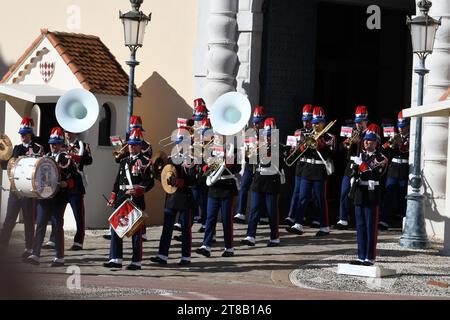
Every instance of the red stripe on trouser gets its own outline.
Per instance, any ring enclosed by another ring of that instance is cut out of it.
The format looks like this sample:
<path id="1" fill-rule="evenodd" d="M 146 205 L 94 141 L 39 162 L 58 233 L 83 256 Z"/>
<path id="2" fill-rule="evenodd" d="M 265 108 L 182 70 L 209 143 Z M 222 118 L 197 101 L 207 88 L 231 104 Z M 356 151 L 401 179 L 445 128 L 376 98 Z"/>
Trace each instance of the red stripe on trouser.
<path id="1" fill-rule="evenodd" d="M 234 233 L 234 223 L 233 214 L 233 210 L 235 203 L 235 197 L 232 197 L 231 204 L 230 208 L 229 217 L 231 224 L 231 238 L 230 240 L 231 246 L 233 249 Z"/>
<path id="2" fill-rule="evenodd" d="M 279 193 L 275 198 L 275 210 L 276 216 L 274 217 L 276 232 L 275 231 L 276 237 L 277 240 L 279 237 L 279 210 L 278 206 L 279 198 Z"/>
<path id="3" fill-rule="evenodd" d="M 379 208 L 380 207 L 376 206 L 375 211 L 375 220 L 374 229 L 374 234 L 373 255 L 373 259 L 375 259 L 376 255 L 377 237 L 378 226 Z"/>
<path id="4" fill-rule="evenodd" d="M 139 260 L 142 261 L 142 235 L 144 227 L 145 226 L 142 226 L 139 231 L 140 235 L 139 240 L 138 249 L 139 251 L 138 250 L 139 256 Z"/>
<path id="5" fill-rule="evenodd" d="M 63 258 L 65 254 L 64 251 L 64 215 L 66 207 L 67 206 L 63 206 L 61 216 L 62 217 L 61 222 L 61 239 L 60 237 L 61 244 L 61 248 L 62 256 Z"/>
<path id="6" fill-rule="evenodd" d="M 34 248 L 35 240 L 35 221 L 36 213 L 37 201 L 38 200 L 34 199 L 32 201 L 32 214 L 31 212 L 32 218 L 31 216 L 32 224 L 32 248 Z M 26 248 L 29 249 L 31 248 Z"/>
<path id="7" fill-rule="evenodd" d="M 188 211 L 189 216 L 188 223 L 189 223 L 188 226 L 189 226 L 188 231 L 188 248 L 189 256 L 191 256 L 192 240 L 192 228 L 191 228 L 193 216 L 193 210 L 191 209 L 189 210 Z"/>
<path id="8" fill-rule="evenodd" d="M 328 227 L 330 226 L 329 219 L 329 211 L 327 199 L 327 180 L 325 180 L 324 183 L 324 197 L 325 215 L 325 219 L 326 227 Z"/>
<path id="9" fill-rule="evenodd" d="M 85 212 L 84 201 L 84 197 L 82 194 L 80 200 L 81 211 L 82 235 L 82 240 L 81 244 L 85 243 L 84 242 L 85 236 Z"/>

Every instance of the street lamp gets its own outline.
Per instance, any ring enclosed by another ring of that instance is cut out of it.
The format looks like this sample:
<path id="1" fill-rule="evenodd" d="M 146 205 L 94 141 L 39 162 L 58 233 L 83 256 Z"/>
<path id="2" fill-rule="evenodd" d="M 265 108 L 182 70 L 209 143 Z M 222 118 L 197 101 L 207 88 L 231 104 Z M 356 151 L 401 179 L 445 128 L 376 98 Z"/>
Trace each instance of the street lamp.
<path id="1" fill-rule="evenodd" d="M 413 248 L 427 248 L 429 244 L 425 229 L 424 208 L 424 196 L 419 192 L 422 185 L 421 168 L 421 149 L 422 127 L 422 117 L 417 117 L 416 122 L 414 160 L 412 172 L 412 176 L 409 182 L 413 192 L 407 195 L 407 207 L 404 232 L 400 239 L 400 245 L 404 247 Z M 429 0 L 420 0 L 417 4 L 422 14 L 413 18 L 414 19 L 407 18 L 407 23 L 411 32 L 413 52 L 417 54 L 419 58 L 419 67 L 413 70 L 419 75 L 417 106 L 423 106 L 423 96 L 424 76 L 430 71 L 425 68 L 425 60 L 428 54 L 432 54 L 437 29 L 441 23 L 441 20 L 436 20 L 429 16 L 428 12 L 432 4 Z"/>
<path id="2" fill-rule="evenodd" d="M 119 10 L 119 18 L 123 21 L 125 46 L 129 47 L 131 53 L 130 60 L 125 63 L 130 66 L 130 70 L 128 92 L 128 102 L 127 125 L 127 141 L 129 134 L 129 128 L 130 118 L 133 113 L 134 91 L 134 72 L 135 66 L 139 65 L 139 62 L 135 59 L 137 48 L 142 47 L 146 26 L 151 19 L 151 13 L 147 16 L 139 9 L 144 0 L 130 0 L 132 10 L 123 14 Z"/>

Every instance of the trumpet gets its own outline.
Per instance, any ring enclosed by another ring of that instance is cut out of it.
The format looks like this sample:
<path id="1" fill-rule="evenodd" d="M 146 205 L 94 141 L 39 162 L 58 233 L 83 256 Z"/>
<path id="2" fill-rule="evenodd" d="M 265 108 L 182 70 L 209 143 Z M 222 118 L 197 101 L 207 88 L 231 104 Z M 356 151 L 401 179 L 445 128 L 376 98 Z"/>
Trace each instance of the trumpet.
<path id="1" fill-rule="evenodd" d="M 395 146 L 400 144 L 401 142 L 401 135 L 399 133 L 395 133 L 385 144 L 390 148 L 395 148 Z"/>
<path id="2" fill-rule="evenodd" d="M 119 159 L 126 155 L 128 152 L 128 143 L 126 143 L 119 149 L 117 149 L 112 152 L 113 155 L 115 159 Z"/>
<path id="3" fill-rule="evenodd" d="M 358 141 L 360 141 L 361 133 L 362 135 L 362 131 L 363 130 L 359 129 L 353 132 L 351 137 L 343 142 L 343 144 L 346 149 L 350 149 L 352 145 Z"/>
<path id="4" fill-rule="evenodd" d="M 330 122 L 321 132 L 313 134 L 305 138 L 299 146 L 297 146 L 293 152 L 284 160 L 286 165 L 290 167 L 309 149 L 316 149 L 317 147 L 317 142 L 320 137 L 324 134 L 335 124 L 337 120 L 333 120 L 335 121 Z M 304 148 L 302 152 L 301 152 L 296 156 L 295 155 L 303 146 Z M 294 156 L 296 157 L 293 160 L 291 160 Z"/>

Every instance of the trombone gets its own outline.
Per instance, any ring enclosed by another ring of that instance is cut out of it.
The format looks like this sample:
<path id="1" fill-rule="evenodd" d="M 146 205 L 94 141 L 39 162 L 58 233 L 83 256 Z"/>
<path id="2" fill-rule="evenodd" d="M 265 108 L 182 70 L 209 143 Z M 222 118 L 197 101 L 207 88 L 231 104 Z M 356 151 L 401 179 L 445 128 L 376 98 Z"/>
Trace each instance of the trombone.
<path id="1" fill-rule="evenodd" d="M 164 148 L 171 145 L 176 143 L 176 141 L 172 141 L 168 143 L 162 144 L 163 142 L 164 141 L 172 138 L 172 135 L 170 135 L 166 137 L 160 140 L 159 139 L 158 145 L 163 148 Z M 191 127 L 187 127 L 187 128 L 192 138 L 192 136 L 194 133 L 194 129 Z M 178 128 L 177 129 L 178 131 Z"/>
<path id="2" fill-rule="evenodd" d="M 284 160 L 286 165 L 289 167 L 296 163 L 297 160 L 310 148 L 311 148 L 315 149 L 317 146 L 317 142 L 320 137 L 325 133 L 335 124 L 337 120 L 333 120 L 335 121 L 330 122 L 321 132 L 313 134 L 305 138 L 305 140 L 295 148 L 295 150 Z M 291 160 L 294 156 L 302 147 L 303 146 L 305 146 L 305 149 L 301 152 L 292 160 Z"/>

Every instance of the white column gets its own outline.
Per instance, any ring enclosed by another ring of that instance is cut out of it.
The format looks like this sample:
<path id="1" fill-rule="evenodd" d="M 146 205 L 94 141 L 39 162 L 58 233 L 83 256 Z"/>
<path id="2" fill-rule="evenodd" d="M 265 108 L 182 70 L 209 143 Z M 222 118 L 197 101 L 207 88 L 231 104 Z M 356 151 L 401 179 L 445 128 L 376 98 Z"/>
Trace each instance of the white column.
<path id="1" fill-rule="evenodd" d="M 253 107 L 259 102 L 259 76 L 261 64 L 261 52 L 263 24 L 263 15 L 262 10 L 263 0 L 239 0 L 239 11 L 237 15 L 238 31 L 238 51 L 239 67 L 237 75 L 237 91 L 247 95 Z"/>
<path id="2" fill-rule="evenodd" d="M 447 163 L 448 129 L 448 117 L 424 117 L 423 122 L 422 154 L 425 195 L 425 215 L 428 237 L 441 240 L 444 238 L 445 224 L 450 218 L 450 208 L 445 208 L 446 183 Z M 446 0 L 433 0 L 430 15 L 434 17 L 442 17 L 442 24 L 437 32 L 434 49 L 433 53 L 426 59 L 426 66 L 430 71 L 425 83 L 424 98 L 424 104 L 437 102 L 442 95 L 450 86 L 450 1 Z"/>
<path id="3" fill-rule="evenodd" d="M 236 80 L 235 80 L 237 57 L 236 49 L 237 29 L 237 23 L 236 16 L 238 9 L 238 0 L 215 0 L 209 2 L 209 16 L 207 24 L 208 34 L 208 46 L 209 48 L 207 60 L 207 74 L 205 86 L 203 88 L 202 95 L 209 109 L 218 97 L 227 92 L 236 91 Z"/>

